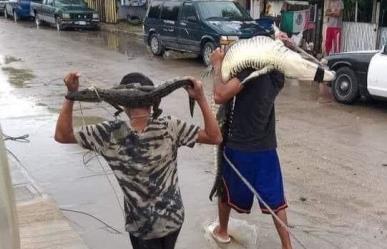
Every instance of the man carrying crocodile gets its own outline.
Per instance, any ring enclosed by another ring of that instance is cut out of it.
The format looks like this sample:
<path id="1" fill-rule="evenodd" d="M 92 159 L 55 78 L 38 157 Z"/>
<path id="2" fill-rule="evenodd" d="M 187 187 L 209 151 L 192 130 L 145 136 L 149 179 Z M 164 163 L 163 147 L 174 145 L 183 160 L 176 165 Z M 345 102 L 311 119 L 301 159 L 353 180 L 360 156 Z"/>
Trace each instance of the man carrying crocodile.
<path id="1" fill-rule="evenodd" d="M 151 116 L 151 106 L 123 107 L 130 121 L 116 120 L 85 126 L 78 130 L 73 130 L 72 121 L 73 101 L 66 99 L 58 118 L 55 134 L 55 140 L 61 143 L 77 143 L 85 149 L 92 150 L 103 156 L 113 171 L 123 191 L 126 221 L 126 229 L 129 233 L 133 249 L 173 249 L 184 219 L 184 211 L 177 178 L 177 152 L 179 147 L 184 146 L 193 147 L 196 142 L 208 144 L 220 144 L 222 137 L 215 118 L 210 109 L 203 91 L 202 83 L 192 78 L 185 78 L 192 82 L 192 86 L 187 89 L 189 96 L 195 99 L 201 109 L 204 122 L 204 129 L 169 116 L 158 117 L 159 112 Z M 137 73 L 132 73 L 123 77 L 120 86 L 153 86 L 152 81 L 144 75 Z M 69 92 L 76 93 L 79 87 L 78 74 L 70 73 L 65 78 L 65 83 Z"/>
<path id="2" fill-rule="evenodd" d="M 214 71 L 214 98 L 216 103 L 225 105 L 227 110 L 226 126 L 228 130 L 223 133 L 224 145 L 224 151 L 227 158 L 236 167 L 283 223 L 287 224 L 287 217 L 285 209 L 287 205 L 284 194 L 283 183 L 279 161 L 276 149 L 275 108 L 274 104 L 276 97 L 284 85 L 284 75 L 276 70 L 247 81 L 242 86 L 241 82 L 254 70 L 246 69 L 227 82 L 222 82 L 221 67 L 224 56 L 224 50 L 217 48 L 211 56 L 211 60 Z M 213 238 L 220 243 L 227 243 L 231 241 L 228 231 L 228 224 L 231 208 L 240 213 L 250 213 L 254 195 L 233 170 L 223 157 L 221 171 L 223 189 L 217 193 L 219 197 L 218 208 L 219 224 L 214 223 L 210 227 Z M 273 217 L 274 223 L 282 244 L 282 249 L 291 249 L 292 247 L 289 235 L 286 229 Z M 269 213 L 263 204 L 259 202 L 262 212 Z"/>

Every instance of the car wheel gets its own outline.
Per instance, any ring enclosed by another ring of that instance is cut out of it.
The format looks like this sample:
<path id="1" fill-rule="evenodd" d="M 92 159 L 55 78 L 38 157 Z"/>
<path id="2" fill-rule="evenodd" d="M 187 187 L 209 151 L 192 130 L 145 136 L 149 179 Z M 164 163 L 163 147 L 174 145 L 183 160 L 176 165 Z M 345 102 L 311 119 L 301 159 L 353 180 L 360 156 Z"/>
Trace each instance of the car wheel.
<path id="1" fill-rule="evenodd" d="M 207 66 L 209 66 L 211 62 L 210 60 L 210 56 L 212 52 L 213 52 L 215 48 L 215 44 L 212 42 L 206 42 L 202 48 L 202 57 L 203 63 Z"/>
<path id="2" fill-rule="evenodd" d="M 63 26 L 62 25 L 61 20 L 58 16 L 55 20 L 56 20 L 55 23 L 57 31 L 59 31 L 63 30 Z"/>
<path id="3" fill-rule="evenodd" d="M 339 69 L 338 69 L 336 73 L 336 79 L 333 81 L 332 86 L 332 91 L 334 96 L 337 101 L 341 103 L 350 104 L 354 102 L 359 96 L 359 91 L 358 80 L 356 75 L 354 71 L 348 67 L 343 67 Z"/>
<path id="4" fill-rule="evenodd" d="M 164 53 L 164 49 L 162 45 L 158 35 L 155 33 L 153 33 L 150 38 L 149 41 L 149 45 L 152 53 L 155 55 L 159 56 L 163 54 Z"/>
<path id="5" fill-rule="evenodd" d="M 19 19 L 18 15 L 16 11 L 13 11 L 13 18 L 16 23 Z"/>

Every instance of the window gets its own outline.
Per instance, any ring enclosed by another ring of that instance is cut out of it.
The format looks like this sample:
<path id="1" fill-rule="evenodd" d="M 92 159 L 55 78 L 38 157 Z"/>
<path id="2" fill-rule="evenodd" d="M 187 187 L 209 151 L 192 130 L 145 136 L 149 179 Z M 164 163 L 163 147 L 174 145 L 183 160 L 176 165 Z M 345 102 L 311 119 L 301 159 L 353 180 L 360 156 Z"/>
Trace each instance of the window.
<path id="1" fill-rule="evenodd" d="M 75 5 L 82 6 L 86 6 L 86 3 L 82 0 L 56 0 L 56 4 L 57 3 L 61 5 L 69 5 L 73 6 Z M 49 1 L 51 0 L 47 0 Z"/>
<path id="2" fill-rule="evenodd" d="M 191 4 L 185 4 L 183 5 L 182 14 L 182 18 L 180 19 L 186 19 L 184 20 L 192 19 L 196 19 L 197 21 L 197 17 L 195 9 L 193 5 Z"/>
<path id="3" fill-rule="evenodd" d="M 161 2 L 157 1 L 152 1 L 152 3 L 149 10 L 148 17 L 149 18 L 159 18 L 161 10 Z"/>
<path id="4" fill-rule="evenodd" d="M 225 20 L 238 21 L 242 21 L 253 20 L 250 16 L 233 2 L 229 1 L 225 2 L 217 1 L 209 2 L 198 2 L 199 10 L 202 17 L 206 20 L 220 21 Z"/>
<path id="5" fill-rule="evenodd" d="M 373 2 L 374 1 L 366 0 L 356 0 L 355 2 L 350 0 L 343 0 L 344 4 L 343 19 L 344 21 L 353 22 L 363 22 L 370 23 L 372 22 Z M 356 8 L 357 5 L 357 10 Z M 357 16 L 357 21 L 356 19 Z"/>
<path id="6" fill-rule="evenodd" d="M 171 2 L 165 1 L 163 7 L 161 14 L 161 19 L 167 20 L 176 21 L 178 16 L 180 2 Z"/>
<path id="7" fill-rule="evenodd" d="M 387 27 L 387 0 L 382 0 L 380 10 L 380 22 L 379 20 L 380 26 L 385 27 Z"/>

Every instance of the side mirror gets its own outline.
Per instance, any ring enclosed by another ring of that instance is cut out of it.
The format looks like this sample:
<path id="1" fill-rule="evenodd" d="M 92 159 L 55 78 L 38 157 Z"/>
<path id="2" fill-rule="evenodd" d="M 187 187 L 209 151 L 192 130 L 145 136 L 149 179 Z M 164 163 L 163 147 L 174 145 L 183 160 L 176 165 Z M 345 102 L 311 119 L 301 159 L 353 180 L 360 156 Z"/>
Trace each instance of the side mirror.
<path id="1" fill-rule="evenodd" d="M 187 19 L 187 21 L 192 22 L 197 22 L 197 18 L 193 16 L 188 16 Z"/>

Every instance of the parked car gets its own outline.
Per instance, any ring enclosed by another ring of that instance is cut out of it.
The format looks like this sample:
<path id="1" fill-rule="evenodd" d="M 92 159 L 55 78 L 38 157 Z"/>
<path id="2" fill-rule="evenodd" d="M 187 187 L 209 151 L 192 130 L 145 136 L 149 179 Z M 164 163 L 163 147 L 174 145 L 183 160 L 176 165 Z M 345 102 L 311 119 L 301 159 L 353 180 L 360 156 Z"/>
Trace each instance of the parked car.
<path id="1" fill-rule="evenodd" d="M 0 0 L 0 14 L 4 14 L 5 12 L 5 7 L 8 0 Z"/>
<path id="2" fill-rule="evenodd" d="M 387 99 L 387 44 L 379 51 L 369 51 L 351 52 L 334 54 L 323 59 L 323 62 L 327 64 L 331 70 L 336 71 L 336 78 L 332 83 L 332 91 L 335 98 L 338 102 L 349 104 L 353 103 L 358 97 L 375 98 L 383 98 Z"/>
<path id="3" fill-rule="evenodd" d="M 35 22 L 38 27 L 42 22 L 54 25 L 58 31 L 62 30 L 66 28 L 85 28 L 98 29 L 100 20 L 97 12 L 89 8 L 86 3 L 82 0 L 43 0 L 42 2 L 39 0 L 34 0 L 31 4 L 31 15 L 35 17 Z"/>
<path id="4" fill-rule="evenodd" d="M 244 39 L 261 34 L 267 34 L 250 16 L 237 2 L 222 0 L 203 0 L 193 1 L 153 0 L 149 7 L 144 20 L 144 40 L 151 50 L 154 55 L 162 55 L 165 50 L 174 50 L 193 53 L 202 56 L 204 64 L 210 64 L 209 55 L 216 47 L 234 42 L 239 39 Z"/>
<path id="5" fill-rule="evenodd" d="M 6 2 L 4 14 L 5 18 L 12 17 L 16 23 L 19 19 L 24 18 L 30 18 L 30 6 L 31 0 L 10 0 Z"/>

